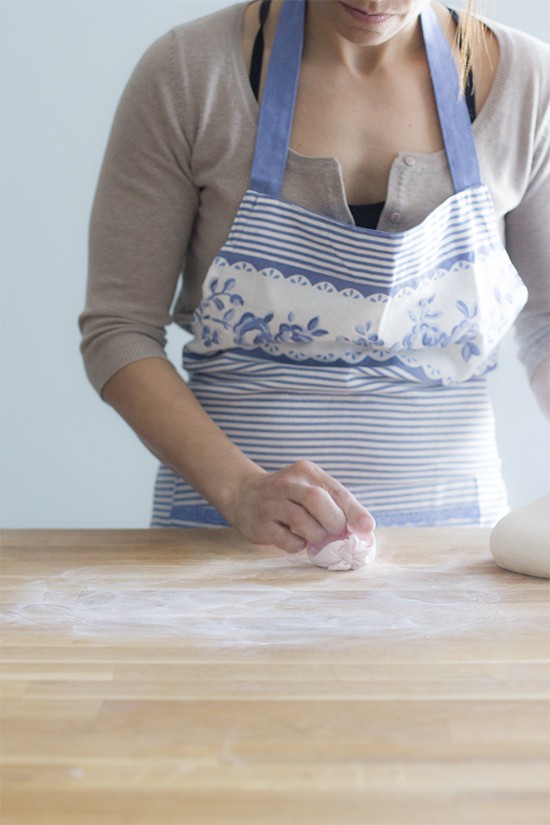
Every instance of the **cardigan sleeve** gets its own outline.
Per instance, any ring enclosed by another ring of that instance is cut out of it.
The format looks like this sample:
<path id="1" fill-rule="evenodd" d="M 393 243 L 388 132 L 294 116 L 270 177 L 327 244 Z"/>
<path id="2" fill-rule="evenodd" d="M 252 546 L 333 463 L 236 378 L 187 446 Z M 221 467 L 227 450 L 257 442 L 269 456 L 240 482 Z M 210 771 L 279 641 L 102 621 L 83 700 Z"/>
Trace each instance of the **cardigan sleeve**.
<path id="1" fill-rule="evenodd" d="M 519 358 L 524 364 L 531 380 L 540 363 L 550 356 L 550 117 L 550 51 L 544 46 L 540 61 L 532 61 L 535 69 L 532 75 L 529 92 L 530 104 L 523 109 L 524 143 L 520 150 L 523 156 L 530 159 L 529 167 L 526 171 L 526 187 L 520 202 L 505 218 L 507 251 L 529 291 L 528 301 L 516 323 L 516 333 L 519 346 Z"/>
<path id="2" fill-rule="evenodd" d="M 79 320 L 82 336 L 81 348 L 88 377 L 98 392 L 117 371 L 131 362 L 148 357 L 165 357 L 166 326 L 170 321 L 170 310 L 183 265 L 200 195 L 191 173 L 192 155 L 184 124 L 184 107 L 175 66 L 174 32 L 169 32 L 151 46 L 136 67 L 122 95 L 109 138 L 92 209 L 89 242 L 89 265 L 86 304 Z"/>

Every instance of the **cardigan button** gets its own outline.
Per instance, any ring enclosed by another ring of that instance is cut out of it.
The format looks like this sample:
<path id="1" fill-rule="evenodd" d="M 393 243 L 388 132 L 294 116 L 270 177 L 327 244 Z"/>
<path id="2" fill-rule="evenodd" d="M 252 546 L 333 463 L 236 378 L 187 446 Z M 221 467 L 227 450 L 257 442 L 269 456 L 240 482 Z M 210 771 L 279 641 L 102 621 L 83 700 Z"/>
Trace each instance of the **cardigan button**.
<path id="1" fill-rule="evenodd" d="M 416 165 L 416 160 L 413 156 L 409 155 L 408 155 L 404 157 L 404 162 L 407 166 L 411 167 Z"/>
<path id="2" fill-rule="evenodd" d="M 390 218 L 391 223 L 396 224 L 400 222 L 402 218 L 402 213 L 398 211 L 395 211 L 391 213 Z"/>

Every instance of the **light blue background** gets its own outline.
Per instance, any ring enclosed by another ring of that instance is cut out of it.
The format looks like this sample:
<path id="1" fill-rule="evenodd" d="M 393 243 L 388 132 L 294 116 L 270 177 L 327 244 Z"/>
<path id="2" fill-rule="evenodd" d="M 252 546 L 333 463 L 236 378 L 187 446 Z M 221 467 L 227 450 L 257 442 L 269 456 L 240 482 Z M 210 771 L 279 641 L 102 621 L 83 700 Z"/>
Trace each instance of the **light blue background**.
<path id="1" fill-rule="evenodd" d="M 88 217 L 100 164 L 117 100 L 137 60 L 152 41 L 173 26 L 228 5 L 227 0 L 162 0 L 8 1 L 2 2 L 2 191 L 1 444 L 0 486 L 2 527 L 147 527 L 156 462 L 124 423 L 95 394 L 86 381 L 80 357 L 77 318 L 84 303 Z M 532 396 L 510 335 L 502 348 L 500 370 L 490 379 L 496 407 L 499 440 L 512 506 L 517 507 L 550 491 L 550 431 Z M 546 40 L 550 38 L 550 0 L 489 0 L 490 15 Z M 182 337 L 176 329 L 170 336 L 170 353 L 177 364 Z"/>

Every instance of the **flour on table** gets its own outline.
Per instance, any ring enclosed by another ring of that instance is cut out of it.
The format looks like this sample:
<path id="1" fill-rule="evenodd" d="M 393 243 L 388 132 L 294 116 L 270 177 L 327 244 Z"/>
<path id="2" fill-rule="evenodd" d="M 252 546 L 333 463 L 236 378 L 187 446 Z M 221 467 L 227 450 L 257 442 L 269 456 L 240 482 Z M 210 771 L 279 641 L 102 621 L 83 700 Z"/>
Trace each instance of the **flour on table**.
<path id="1" fill-rule="evenodd" d="M 261 647 L 346 645 L 350 640 L 365 639 L 369 645 L 387 647 L 389 640 L 431 639 L 442 636 L 453 638 L 468 636 L 483 625 L 486 633 L 503 634 L 517 622 L 506 595 L 517 586 L 505 576 L 497 576 L 491 590 L 487 590 L 486 577 L 493 563 L 480 561 L 464 569 L 464 559 L 445 556 L 439 564 L 399 559 L 388 540 L 379 540 L 375 575 L 365 568 L 350 576 L 334 576 L 312 565 L 306 554 L 232 557 L 231 553 L 193 556 L 192 551 L 178 563 L 152 558 L 139 560 L 140 576 L 132 576 L 133 560 L 118 565 L 108 561 L 70 568 L 45 578 L 26 581 L 17 601 L 3 605 L 3 623 L 35 637 L 40 635 L 123 644 L 166 641 L 212 647 L 228 646 L 251 651 Z"/>

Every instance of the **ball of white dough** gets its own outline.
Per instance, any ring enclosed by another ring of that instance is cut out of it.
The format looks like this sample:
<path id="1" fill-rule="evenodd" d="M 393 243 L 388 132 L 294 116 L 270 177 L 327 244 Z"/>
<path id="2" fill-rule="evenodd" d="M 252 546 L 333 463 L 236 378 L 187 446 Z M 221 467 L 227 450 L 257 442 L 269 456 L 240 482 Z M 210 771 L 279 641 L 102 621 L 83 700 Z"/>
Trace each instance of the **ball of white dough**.
<path id="1" fill-rule="evenodd" d="M 358 569 L 373 561 L 376 554 L 376 544 L 374 534 L 366 538 L 350 532 L 346 529 L 343 533 L 337 536 L 330 536 L 320 545 L 307 545 L 307 552 L 309 559 L 316 565 L 333 571 L 352 570 Z"/>
<path id="2" fill-rule="evenodd" d="M 513 511 L 502 518 L 492 530 L 490 538 L 490 550 L 497 564 L 501 567 L 521 574 L 550 579 L 550 496 L 545 496 Z"/>

